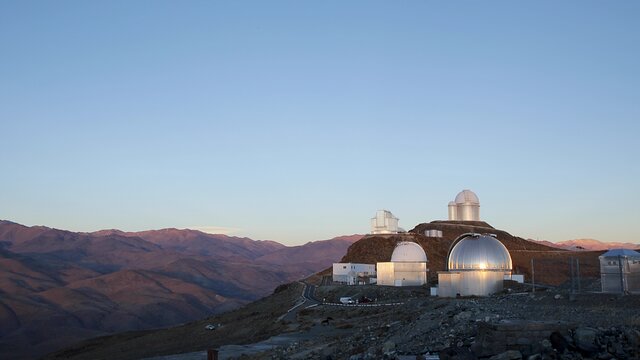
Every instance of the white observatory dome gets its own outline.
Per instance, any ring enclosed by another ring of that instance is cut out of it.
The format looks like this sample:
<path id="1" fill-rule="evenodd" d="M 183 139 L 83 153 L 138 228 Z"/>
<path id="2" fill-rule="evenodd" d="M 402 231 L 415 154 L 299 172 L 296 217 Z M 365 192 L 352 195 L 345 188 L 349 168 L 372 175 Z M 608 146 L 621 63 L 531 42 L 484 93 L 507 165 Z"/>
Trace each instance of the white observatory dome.
<path id="1" fill-rule="evenodd" d="M 391 262 L 427 262 L 427 257 L 425 252 L 422 247 L 418 244 L 414 242 L 402 241 L 397 244 L 392 254 Z"/>
<path id="2" fill-rule="evenodd" d="M 492 235 L 468 234 L 454 245 L 448 257 L 448 270 L 493 270 L 508 271 L 512 270 L 512 261 L 509 253 L 506 247 Z"/>
<path id="3" fill-rule="evenodd" d="M 457 194 L 457 195 L 455 199 L 455 203 L 460 204 L 479 204 L 479 200 L 477 196 L 473 191 L 466 189 Z"/>

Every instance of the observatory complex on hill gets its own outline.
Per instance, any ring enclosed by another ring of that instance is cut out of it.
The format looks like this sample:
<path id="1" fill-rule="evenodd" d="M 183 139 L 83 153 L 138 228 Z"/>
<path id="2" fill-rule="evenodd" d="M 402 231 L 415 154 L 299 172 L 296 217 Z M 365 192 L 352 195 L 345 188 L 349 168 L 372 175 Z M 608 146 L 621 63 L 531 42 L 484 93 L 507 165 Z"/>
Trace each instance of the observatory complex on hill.
<path id="1" fill-rule="evenodd" d="M 470 296 L 486 296 L 502 291 L 504 279 L 522 283 L 526 275 L 532 280 L 534 271 L 532 258 L 536 260 L 535 276 L 543 275 L 543 284 L 559 285 L 570 279 L 574 285 L 574 269 L 572 264 L 570 276 L 566 268 L 566 261 L 575 258 L 576 270 L 580 274 L 601 276 L 602 292 L 617 293 L 640 293 L 640 253 L 623 249 L 612 250 L 606 253 L 567 251 L 524 239 L 495 228 L 480 219 L 478 196 L 470 190 L 466 189 L 458 193 L 453 201 L 448 204 L 448 220 L 437 220 L 418 224 L 407 233 L 398 227 L 398 219 L 389 210 L 379 210 L 371 220 L 371 234 L 350 246 L 341 263 L 334 264 L 333 273 L 335 282 L 350 284 L 374 284 L 392 286 L 421 286 L 426 284 L 429 275 L 432 286 L 438 283 L 437 287 L 431 287 L 431 294 L 443 297 Z M 427 268 L 427 256 L 431 270 L 430 275 Z M 578 275 L 578 289 L 580 284 Z"/>
<path id="2" fill-rule="evenodd" d="M 477 230 L 468 230 L 453 241 L 446 256 L 446 271 L 438 272 L 438 287 L 434 294 L 444 297 L 467 296 L 485 296 L 501 291 L 505 275 L 510 278 L 513 266 L 511 256 L 506 247 L 492 234 L 477 234 Z M 371 220 L 371 235 L 397 235 L 395 246 L 390 261 L 380 261 L 380 253 L 377 259 L 369 259 L 368 263 L 377 260 L 375 270 L 372 264 L 348 263 L 335 263 L 333 269 L 333 281 L 350 284 L 371 283 L 375 281 L 378 285 L 395 286 L 422 286 L 428 282 L 427 254 L 413 233 L 405 234 L 404 230 L 398 227 L 398 219 L 389 210 L 378 210 Z M 477 195 L 470 190 L 466 189 L 458 193 L 454 200 L 448 204 L 449 224 L 462 221 L 470 225 L 477 225 L 480 221 L 479 209 L 480 205 Z M 427 229 L 420 231 L 432 242 L 443 237 L 443 229 Z M 378 279 L 368 282 L 365 277 L 375 275 Z M 458 222 L 458 226 L 464 226 Z"/>

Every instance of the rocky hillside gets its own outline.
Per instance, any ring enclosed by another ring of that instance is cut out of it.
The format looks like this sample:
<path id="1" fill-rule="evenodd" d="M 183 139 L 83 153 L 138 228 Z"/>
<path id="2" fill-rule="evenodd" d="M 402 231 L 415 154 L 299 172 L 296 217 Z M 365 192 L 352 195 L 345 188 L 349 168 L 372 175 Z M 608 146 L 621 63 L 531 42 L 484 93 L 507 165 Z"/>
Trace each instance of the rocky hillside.
<path id="1" fill-rule="evenodd" d="M 83 341 L 73 346 L 48 355 L 46 359 L 75 359 L 79 360 L 108 359 L 138 359 L 158 355 L 179 353 L 193 349 L 193 351 L 218 347 L 225 344 L 241 344 L 275 335 L 285 331 L 288 326 L 275 320 L 286 312 L 299 298 L 303 286 L 297 282 L 278 287 L 272 295 L 253 302 L 246 306 L 227 312 L 170 328 L 122 333 Z M 208 330 L 204 327 L 209 324 L 221 324 L 221 328 L 214 330 Z"/>
<path id="2" fill-rule="evenodd" d="M 207 256 L 213 259 L 240 260 L 253 260 L 259 257 L 273 252 L 279 250 L 285 250 L 289 247 L 274 241 L 266 241 L 254 240 L 247 238 L 233 237 L 220 234 L 210 234 L 199 231 L 186 229 L 182 230 L 170 229 L 153 230 L 137 232 L 124 232 L 116 230 L 104 230 L 91 233 L 91 235 L 102 236 L 109 236 L 113 235 L 129 237 L 129 238 L 136 237 L 158 245 L 164 249 L 176 251 L 188 255 L 198 255 Z"/>
<path id="3" fill-rule="evenodd" d="M 109 230 L 92 233 L 78 233 L 44 227 L 28 227 L 7 221 L 0 221 L 0 359 L 31 358 L 86 338 L 119 332 L 171 326 L 236 308 L 271 293 L 276 286 L 304 277 L 328 266 L 343 255 L 356 238 L 342 238 L 289 247 L 273 241 L 263 241 L 209 234 L 191 230 L 166 229 L 133 233 Z"/>
<path id="4" fill-rule="evenodd" d="M 443 359 L 637 359 L 640 355 L 640 321 L 636 315 L 640 297 L 589 293 L 575 294 L 559 289 L 540 289 L 534 293 L 526 292 L 529 288 L 505 281 L 507 291 L 485 298 L 476 297 L 449 299 L 429 296 L 429 290 L 421 287 L 403 288 L 374 286 L 323 286 L 316 289 L 316 296 L 327 299 L 328 303 L 302 309 L 290 320 L 278 320 L 295 302 L 303 287 L 296 284 L 284 287 L 273 295 L 234 311 L 172 328 L 120 334 L 86 341 L 46 357 L 50 359 L 115 359 L 126 360 L 174 354 L 173 359 L 206 358 L 206 349 L 218 348 L 222 358 L 256 359 L 312 359 L 317 360 L 338 359 L 363 360 L 390 359 L 416 359 L 436 355 Z M 341 296 L 367 297 L 378 301 L 361 305 L 341 306 L 336 304 Z M 206 330 L 206 324 L 221 324 L 216 330 Z M 242 346 L 228 344 L 248 344 Z"/>
<path id="5" fill-rule="evenodd" d="M 497 229 L 484 222 L 440 221 L 434 221 L 429 223 L 419 224 L 407 234 L 378 236 L 374 235 L 367 236 L 350 247 L 341 261 L 346 262 L 354 262 L 375 263 L 379 261 L 389 261 L 395 245 L 399 241 L 408 239 L 418 242 L 428 255 L 429 280 L 434 284 L 437 279 L 437 272 L 446 270 L 446 258 L 452 242 L 460 235 L 466 233 L 493 233 L 506 246 L 511 255 L 514 268 L 514 274 L 524 274 L 528 282 L 531 277 L 531 259 L 534 259 L 535 281 L 551 285 L 556 285 L 564 283 L 570 279 L 571 272 L 569 262 L 571 258 L 579 259 L 581 276 L 588 277 L 599 277 L 599 264 L 598 257 L 603 251 L 583 251 L 577 252 L 558 249 L 512 235 L 505 231 Z M 426 230 L 440 230 L 443 234 L 442 238 L 427 237 L 423 235 Z"/>

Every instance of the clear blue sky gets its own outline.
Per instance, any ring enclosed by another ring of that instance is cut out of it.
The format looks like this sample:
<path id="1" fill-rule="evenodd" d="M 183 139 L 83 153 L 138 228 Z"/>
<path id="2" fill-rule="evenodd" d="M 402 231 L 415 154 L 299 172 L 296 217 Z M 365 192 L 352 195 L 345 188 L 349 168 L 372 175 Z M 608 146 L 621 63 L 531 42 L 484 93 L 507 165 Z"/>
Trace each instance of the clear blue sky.
<path id="1" fill-rule="evenodd" d="M 421 222 L 446 218 L 446 205 L 461 189 L 468 188 L 479 194 L 482 219 L 516 235 L 555 241 L 587 237 L 607 241 L 640 242 L 640 169 L 640 1 L 472 1 L 466 2 L 420 1 L 0 1 L 0 219 L 82 231 L 112 228 L 135 230 L 170 227 L 219 227 L 236 235 L 294 244 L 369 230 L 369 220 L 379 208 L 391 209 L 407 230 Z"/>

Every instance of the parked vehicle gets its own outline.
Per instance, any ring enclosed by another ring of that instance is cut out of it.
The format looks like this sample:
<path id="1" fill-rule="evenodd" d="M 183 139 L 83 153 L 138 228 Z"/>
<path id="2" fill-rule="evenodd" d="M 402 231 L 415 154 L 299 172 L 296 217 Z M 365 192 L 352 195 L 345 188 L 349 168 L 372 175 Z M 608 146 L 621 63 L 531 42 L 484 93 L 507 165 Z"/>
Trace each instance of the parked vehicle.
<path id="1" fill-rule="evenodd" d="M 341 297 L 340 300 L 341 303 L 344 304 L 354 304 L 357 302 L 351 297 Z"/>

